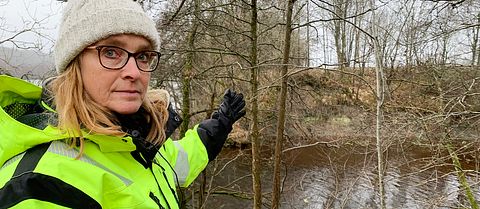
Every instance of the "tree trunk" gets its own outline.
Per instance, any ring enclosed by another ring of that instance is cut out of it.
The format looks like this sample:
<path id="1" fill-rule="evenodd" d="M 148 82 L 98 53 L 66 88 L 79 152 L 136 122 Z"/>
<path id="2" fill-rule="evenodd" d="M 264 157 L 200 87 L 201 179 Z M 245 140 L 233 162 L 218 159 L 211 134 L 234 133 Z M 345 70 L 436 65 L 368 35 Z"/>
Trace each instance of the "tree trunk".
<path id="1" fill-rule="evenodd" d="M 480 66 L 480 46 L 479 42 L 480 36 L 480 13 L 478 13 L 477 18 L 477 24 L 479 24 L 479 25 L 473 28 L 473 35 L 472 52 L 472 65 L 475 65 Z"/>
<path id="2" fill-rule="evenodd" d="M 295 0 L 289 0 L 288 3 L 286 17 L 285 40 L 284 45 L 281 76 L 282 80 L 280 94 L 278 98 L 278 117 L 276 135 L 275 153 L 274 160 L 274 175 L 273 184 L 272 205 L 271 209 L 278 209 L 280 205 L 281 177 L 280 177 L 282 154 L 282 150 L 283 136 L 285 124 L 286 105 L 287 89 L 288 75 L 287 77 L 288 70 L 290 47 L 292 28 L 292 13 L 293 7 Z"/>
<path id="3" fill-rule="evenodd" d="M 342 24 L 341 29 L 341 44 L 342 50 L 341 48 L 342 58 L 342 66 L 346 67 L 350 67 L 348 58 L 350 57 L 346 56 L 350 54 L 348 53 L 347 55 L 347 51 L 351 51 L 347 49 L 347 23 L 346 21 L 342 21 L 341 24 Z M 346 1 L 342 2 L 342 10 L 343 10 L 342 14 L 342 18 L 345 19 L 347 18 L 347 10 L 349 6 L 349 2 L 351 1 Z"/>
<path id="4" fill-rule="evenodd" d="M 384 87 L 385 87 L 382 58 L 383 54 L 382 49 L 383 49 L 380 45 L 378 38 L 379 33 L 378 30 L 378 25 L 377 18 L 375 14 L 375 0 L 370 1 L 372 12 L 372 23 L 373 21 L 372 29 L 372 33 L 374 45 L 374 49 L 376 66 L 376 99 L 377 103 L 376 110 L 376 147 L 377 155 L 378 177 L 378 188 L 379 192 L 380 208 L 385 209 L 385 201 L 383 179 L 383 154 L 381 134 L 381 130 L 383 114 L 382 109 L 383 104 L 384 100 Z"/>
<path id="5" fill-rule="evenodd" d="M 258 137 L 259 133 L 258 126 L 258 82 L 257 51 L 257 0 L 251 0 L 251 20 L 250 24 L 251 28 L 251 37 L 252 41 L 250 57 L 251 61 L 251 92 L 252 98 L 251 100 L 252 104 L 251 108 L 252 120 L 251 128 L 252 150 L 252 177 L 254 197 L 253 209 L 261 209 L 262 203 L 261 177 L 260 172 L 261 170 L 260 141 Z"/>
<path id="6" fill-rule="evenodd" d="M 183 69 L 182 76 L 182 114 L 183 122 L 180 128 L 180 137 L 183 137 L 189 127 L 190 117 L 190 100 L 191 80 L 193 76 L 193 64 L 195 56 L 195 37 L 197 32 L 198 26 L 198 20 L 197 18 L 200 11 L 199 8 L 199 4 L 198 0 L 194 0 L 193 4 L 195 9 L 194 14 L 195 12 L 195 18 L 193 18 L 192 28 L 188 37 L 188 47 L 190 51 L 188 52 L 185 65 Z"/>
<path id="7" fill-rule="evenodd" d="M 334 38 L 337 57 L 337 61 L 342 70 L 348 65 L 347 61 L 345 47 L 346 49 L 346 25 L 345 21 L 341 20 L 334 20 Z M 347 4 L 345 1 L 341 0 L 338 0 L 334 1 L 336 5 L 334 5 L 335 9 L 335 13 L 333 16 L 334 19 L 343 18 L 347 17 L 346 16 L 346 8 Z"/>
<path id="8" fill-rule="evenodd" d="M 310 28 L 308 25 L 306 28 L 306 61 L 305 65 L 306 67 L 310 67 Z M 307 7 L 306 11 L 307 13 L 307 23 L 311 22 L 310 21 L 310 4 L 310 0 L 307 0 L 306 7 Z"/>
<path id="9" fill-rule="evenodd" d="M 192 67 L 190 61 L 188 59 L 184 69 L 182 73 L 182 115 L 183 121 L 181 125 L 179 133 L 181 138 L 182 137 L 183 137 L 188 129 L 189 125 L 190 115 L 189 116 L 190 108 L 190 90 L 191 86 L 190 85 L 191 80 L 189 76 Z M 188 53 L 192 53 L 194 52 L 190 52 Z M 186 58 L 189 59 L 191 58 Z"/>

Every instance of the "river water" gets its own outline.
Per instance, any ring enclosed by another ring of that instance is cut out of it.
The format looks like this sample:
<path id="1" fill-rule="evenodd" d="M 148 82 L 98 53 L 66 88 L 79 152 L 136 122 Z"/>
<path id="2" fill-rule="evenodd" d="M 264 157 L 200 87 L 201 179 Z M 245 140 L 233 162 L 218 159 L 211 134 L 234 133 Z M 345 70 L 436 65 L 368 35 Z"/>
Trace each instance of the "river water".
<path id="1" fill-rule="evenodd" d="M 323 145 L 319 145 L 310 147 L 284 152 L 282 198 L 281 208 L 290 209 L 357 208 L 380 208 L 376 154 L 373 147 L 363 146 L 353 146 L 331 147 Z M 439 147 L 406 146 L 390 147 L 385 154 L 386 161 L 384 175 L 385 204 L 387 208 L 471 208 L 466 198 L 448 154 Z M 252 201 L 250 151 L 233 149 L 223 153 L 218 161 L 210 164 L 208 179 L 213 179 L 213 183 L 209 189 L 210 193 L 207 199 L 207 208 L 252 208 Z M 270 208 L 272 176 L 272 151 L 266 148 L 262 153 L 262 184 L 264 208 Z M 472 158 L 473 154 L 461 155 L 462 167 L 466 173 L 468 182 L 476 198 L 480 198 L 480 177 L 476 171 L 478 166 Z"/>

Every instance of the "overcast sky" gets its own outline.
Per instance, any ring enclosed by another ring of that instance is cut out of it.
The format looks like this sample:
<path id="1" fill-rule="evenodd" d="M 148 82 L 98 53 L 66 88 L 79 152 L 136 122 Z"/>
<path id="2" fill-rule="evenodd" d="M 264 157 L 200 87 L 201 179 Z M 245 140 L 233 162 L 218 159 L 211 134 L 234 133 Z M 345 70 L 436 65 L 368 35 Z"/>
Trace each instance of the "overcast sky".
<path id="1" fill-rule="evenodd" d="M 55 0 L 0 0 L 0 42 L 12 36 L 13 34 L 26 28 L 31 28 L 33 24 L 33 30 L 39 33 L 39 34 L 28 32 L 21 35 L 15 38 L 16 43 L 30 46 L 34 44 L 42 46 L 42 51 L 48 53 L 52 50 L 53 42 L 56 38 L 57 29 L 61 16 L 62 2 Z M 11 47 L 13 43 L 4 43 L 3 46 Z M 35 22 L 39 23 L 34 25 Z"/>

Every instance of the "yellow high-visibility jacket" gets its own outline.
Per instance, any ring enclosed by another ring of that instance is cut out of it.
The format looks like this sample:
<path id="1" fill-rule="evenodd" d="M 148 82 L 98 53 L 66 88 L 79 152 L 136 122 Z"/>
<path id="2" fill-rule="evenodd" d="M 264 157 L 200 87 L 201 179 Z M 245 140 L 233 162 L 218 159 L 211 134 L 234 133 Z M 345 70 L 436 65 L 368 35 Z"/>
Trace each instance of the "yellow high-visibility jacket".
<path id="1" fill-rule="evenodd" d="M 192 183 L 199 173 L 205 168 L 209 161 L 208 152 L 197 130 L 198 126 L 188 131 L 183 139 L 177 141 L 167 140 L 147 163 L 140 163 L 138 158 L 146 158 L 143 153 L 138 154 L 138 147 L 135 143 L 135 134 L 128 134 L 124 137 L 118 137 L 83 133 L 86 140 L 83 153 L 78 159 L 79 149 L 70 147 L 63 141 L 67 136 L 55 127 L 46 122 L 45 115 L 55 113 L 35 113 L 32 109 L 39 100 L 42 92 L 41 88 L 22 80 L 0 74 L 0 209 L 7 208 L 23 208 L 27 209 L 47 208 L 51 209 L 62 208 L 130 208 L 178 208 L 178 196 L 175 189 L 177 185 L 185 187 Z"/>

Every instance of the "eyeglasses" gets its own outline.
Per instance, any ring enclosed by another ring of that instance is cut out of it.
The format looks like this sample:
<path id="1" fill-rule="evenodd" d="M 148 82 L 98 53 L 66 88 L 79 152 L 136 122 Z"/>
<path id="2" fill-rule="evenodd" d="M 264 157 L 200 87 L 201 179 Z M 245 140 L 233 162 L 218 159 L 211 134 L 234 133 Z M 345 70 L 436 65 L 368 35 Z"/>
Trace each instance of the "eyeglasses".
<path id="1" fill-rule="evenodd" d="M 146 72 L 153 72 L 156 68 L 158 64 L 161 53 L 156 51 L 142 51 L 134 53 L 129 52 L 122 48 L 114 46 L 90 46 L 85 49 L 96 49 L 98 52 L 99 61 L 102 66 L 108 69 L 114 70 L 118 70 L 122 68 L 127 64 L 130 57 L 134 57 L 137 66 L 139 70 Z"/>

